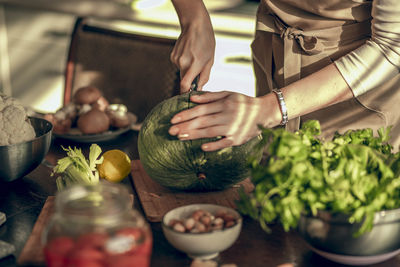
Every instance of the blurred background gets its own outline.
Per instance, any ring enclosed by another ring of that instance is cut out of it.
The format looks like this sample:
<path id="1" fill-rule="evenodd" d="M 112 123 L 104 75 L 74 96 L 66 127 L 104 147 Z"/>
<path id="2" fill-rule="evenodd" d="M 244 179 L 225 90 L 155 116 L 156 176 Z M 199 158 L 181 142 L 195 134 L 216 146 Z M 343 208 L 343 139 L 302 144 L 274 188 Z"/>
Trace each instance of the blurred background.
<path id="1" fill-rule="evenodd" d="M 36 111 L 44 113 L 54 112 L 62 106 L 66 61 L 73 27 L 77 17 L 89 17 L 93 24 L 132 33 L 171 38 L 178 38 L 180 30 L 178 19 L 170 0 L 135 0 L 131 1 L 119 0 L 112 1 L 104 0 L 0 0 L 0 92 L 16 97 L 26 106 Z M 214 65 L 209 82 L 203 90 L 215 91 L 226 90 L 235 91 L 249 95 L 254 95 L 255 82 L 252 67 L 250 46 L 253 36 L 255 24 L 255 14 L 259 0 L 204 0 L 210 13 L 216 35 L 217 46 Z"/>

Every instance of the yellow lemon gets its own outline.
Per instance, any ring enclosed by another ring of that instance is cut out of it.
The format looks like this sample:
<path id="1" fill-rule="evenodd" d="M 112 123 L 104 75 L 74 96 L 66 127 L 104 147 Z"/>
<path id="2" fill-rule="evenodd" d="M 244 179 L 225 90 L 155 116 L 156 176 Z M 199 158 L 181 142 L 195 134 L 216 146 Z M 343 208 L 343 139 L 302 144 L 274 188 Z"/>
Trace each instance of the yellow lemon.
<path id="1" fill-rule="evenodd" d="M 131 168 L 131 161 L 127 154 L 122 151 L 117 149 L 106 151 L 103 155 L 103 162 L 97 166 L 99 173 L 100 177 L 112 182 L 119 182 L 129 175 Z"/>

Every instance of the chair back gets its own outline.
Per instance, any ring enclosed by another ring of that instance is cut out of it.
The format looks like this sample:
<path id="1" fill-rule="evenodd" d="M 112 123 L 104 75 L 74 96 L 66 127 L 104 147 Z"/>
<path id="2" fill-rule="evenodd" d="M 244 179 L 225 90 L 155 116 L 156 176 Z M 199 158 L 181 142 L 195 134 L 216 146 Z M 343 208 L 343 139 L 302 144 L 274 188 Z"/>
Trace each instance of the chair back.
<path id="1" fill-rule="evenodd" d="M 90 85 L 98 87 L 103 93 L 104 97 L 111 103 L 125 104 L 130 112 L 138 115 L 138 121 L 142 121 L 151 109 L 161 101 L 179 93 L 179 70 L 170 60 L 170 55 L 176 40 L 165 38 L 147 36 L 91 25 L 86 18 L 78 18 L 73 31 L 69 49 L 65 77 L 64 105 L 70 102 L 75 91 L 81 87 Z"/>

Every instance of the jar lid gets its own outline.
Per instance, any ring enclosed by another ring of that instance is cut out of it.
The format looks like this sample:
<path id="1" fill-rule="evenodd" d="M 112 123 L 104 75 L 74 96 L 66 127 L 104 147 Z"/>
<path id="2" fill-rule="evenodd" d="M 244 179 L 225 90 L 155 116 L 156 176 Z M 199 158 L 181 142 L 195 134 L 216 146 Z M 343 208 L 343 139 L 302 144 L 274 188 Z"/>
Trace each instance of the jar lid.
<path id="1" fill-rule="evenodd" d="M 56 212 L 60 213 L 65 216 L 84 219 L 89 217 L 93 219 L 98 218 L 106 219 L 109 218 L 116 218 L 124 214 L 131 209 L 131 199 L 128 190 L 122 185 L 102 181 L 94 185 L 73 185 L 57 193 L 55 206 Z"/>

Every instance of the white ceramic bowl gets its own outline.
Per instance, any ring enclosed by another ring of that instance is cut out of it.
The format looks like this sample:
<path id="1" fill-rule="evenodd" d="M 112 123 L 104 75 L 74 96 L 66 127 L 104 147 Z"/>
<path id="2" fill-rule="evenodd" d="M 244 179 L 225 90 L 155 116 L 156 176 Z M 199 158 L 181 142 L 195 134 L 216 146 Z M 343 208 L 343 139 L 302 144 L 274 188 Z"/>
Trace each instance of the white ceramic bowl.
<path id="1" fill-rule="evenodd" d="M 240 214 L 233 209 L 219 205 L 207 204 L 193 204 L 176 208 L 166 213 L 163 218 L 162 223 L 162 228 L 165 236 L 172 246 L 181 251 L 186 253 L 191 258 L 209 259 L 214 258 L 221 252 L 232 246 L 239 236 L 242 226 L 242 218 Z M 170 221 L 174 219 L 182 220 L 189 217 L 193 212 L 200 209 L 215 214 L 219 211 L 223 210 L 234 216 L 236 219 L 236 223 L 234 226 L 220 230 L 214 230 L 210 232 L 199 233 L 181 232 L 176 231 L 169 226 Z"/>

